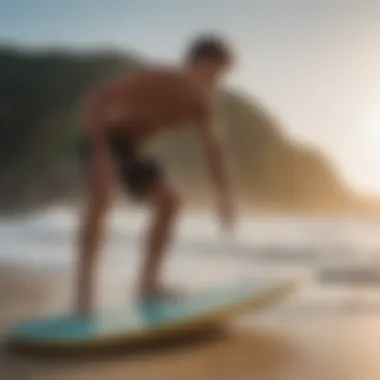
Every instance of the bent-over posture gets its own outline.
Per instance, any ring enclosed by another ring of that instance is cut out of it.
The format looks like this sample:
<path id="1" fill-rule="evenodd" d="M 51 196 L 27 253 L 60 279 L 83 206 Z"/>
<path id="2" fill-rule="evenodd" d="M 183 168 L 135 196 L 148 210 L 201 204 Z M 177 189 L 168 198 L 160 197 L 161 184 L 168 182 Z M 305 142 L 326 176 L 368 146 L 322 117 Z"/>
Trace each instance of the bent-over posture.
<path id="1" fill-rule="evenodd" d="M 196 39 L 189 46 L 182 66 L 176 68 L 168 67 L 151 67 L 129 76 L 120 78 L 101 87 L 90 96 L 85 106 L 86 132 L 91 146 L 91 179 L 88 197 L 88 205 L 84 213 L 80 237 L 80 251 L 77 306 L 77 311 L 83 314 L 90 313 L 92 308 L 93 274 L 98 251 L 102 240 L 103 222 L 118 180 L 135 200 L 146 202 L 153 210 L 153 219 L 151 227 L 146 238 L 144 265 L 139 284 L 139 293 L 142 298 L 161 297 L 168 294 L 159 282 L 159 268 L 164 253 L 170 241 L 172 228 L 179 209 L 179 197 L 167 181 L 163 170 L 156 161 L 143 155 L 141 148 L 145 140 L 165 131 L 190 125 L 195 129 L 203 144 L 212 179 L 215 185 L 220 218 L 223 226 L 227 229 L 232 226 L 234 214 L 233 202 L 226 162 L 214 117 L 214 92 L 232 63 L 231 53 L 225 43 L 215 36 L 204 36 Z"/>

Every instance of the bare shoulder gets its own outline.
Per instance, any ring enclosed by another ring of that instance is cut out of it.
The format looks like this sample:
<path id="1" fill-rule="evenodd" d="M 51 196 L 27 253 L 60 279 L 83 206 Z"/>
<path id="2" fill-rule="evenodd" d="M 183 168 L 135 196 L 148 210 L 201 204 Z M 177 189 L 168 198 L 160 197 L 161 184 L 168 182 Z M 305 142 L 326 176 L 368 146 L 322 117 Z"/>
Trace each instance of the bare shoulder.
<path id="1" fill-rule="evenodd" d="M 146 83 L 150 87 L 156 87 L 162 95 L 166 94 L 175 98 L 179 102 L 185 102 L 193 111 L 195 118 L 204 118 L 210 113 L 213 108 L 213 104 L 212 100 L 202 88 L 198 85 L 184 72 L 176 67 L 164 66 L 158 66 L 142 72 L 139 76 L 134 79 L 135 83 L 139 86 L 142 82 Z"/>
<path id="2" fill-rule="evenodd" d="M 126 84 L 131 84 L 145 82 L 155 83 L 156 82 L 165 82 L 169 84 L 172 83 L 180 82 L 183 75 L 175 67 L 160 65 L 154 66 L 147 66 L 143 67 L 139 70 L 130 75 L 126 76 L 123 81 Z"/>

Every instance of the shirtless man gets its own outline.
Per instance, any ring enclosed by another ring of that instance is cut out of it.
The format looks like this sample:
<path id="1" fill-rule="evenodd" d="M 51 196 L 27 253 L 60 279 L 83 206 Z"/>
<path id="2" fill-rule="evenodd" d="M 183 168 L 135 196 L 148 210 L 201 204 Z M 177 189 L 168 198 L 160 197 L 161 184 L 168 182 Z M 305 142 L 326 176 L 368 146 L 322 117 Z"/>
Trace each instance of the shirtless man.
<path id="1" fill-rule="evenodd" d="M 145 261 L 139 285 L 140 296 L 145 298 L 166 296 L 167 293 L 158 281 L 161 259 L 170 240 L 172 228 L 179 208 L 179 197 L 167 182 L 159 164 L 150 158 L 144 157 L 140 149 L 142 143 L 155 134 L 189 125 L 193 127 L 203 143 L 206 157 L 211 170 L 211 176 L 216 188 L 219 214 L 224 230 L 229 230 L 233 227 L 234 215 L 234 205 L 225 156 L 218 134 L 218 129 L 215 122 L 213 94 L 225 73 L 229 70 L 232 63 L 232 54 L 225 42 L 214 36 L 197 37 L 189 46 L 182 67 L 176 68 L 150 68 L 107 84 L 93 94 L 87 103 L 85 114 L 88 134 L 91 147 L 91 162 L 92 170 L 88 205 L 83 220 L 83 226 L 81 231 L 77 310 L 81 315 L 92 311 L 93 275 L 98 250 L 102 239 L 103 221 L 110 204 L 117 179 L 134 198 L 145 202 L 154 209 L 153 223 L 146 239 Z"/>

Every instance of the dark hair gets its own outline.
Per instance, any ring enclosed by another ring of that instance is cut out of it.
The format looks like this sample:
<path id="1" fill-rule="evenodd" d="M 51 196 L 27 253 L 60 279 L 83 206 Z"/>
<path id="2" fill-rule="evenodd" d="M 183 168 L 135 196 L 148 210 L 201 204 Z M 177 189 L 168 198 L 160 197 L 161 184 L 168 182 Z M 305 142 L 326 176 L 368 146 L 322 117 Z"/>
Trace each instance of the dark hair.
<path id="1" fill-rule="evenodd" d="M 224 64 L 229 64 L 232 60 L 232 53 L 230 48 L 226 42 L 221 38 L 217 36 L 213 35 L 203 35 L 199 36 L 195 39 L 189 44 L 187 52 L 187 60 L 189 61 L 206 60 L 213 61 Z"/>

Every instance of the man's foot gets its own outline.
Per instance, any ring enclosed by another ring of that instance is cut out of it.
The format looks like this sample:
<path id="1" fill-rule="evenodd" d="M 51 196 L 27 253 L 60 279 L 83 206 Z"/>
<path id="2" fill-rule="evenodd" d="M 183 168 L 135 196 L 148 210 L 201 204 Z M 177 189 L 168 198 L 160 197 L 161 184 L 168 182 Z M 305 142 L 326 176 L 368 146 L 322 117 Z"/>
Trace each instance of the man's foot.
<path id="1" fill-rule="evenodd" d="M 139 295 L 139 299 L 143 301 L 164 301 L 177 300 L 183 296 L 184 292 L 177 288 L 176 288 L 155 287 L 151 289 L 147 288 L 140 291 Z"/>

